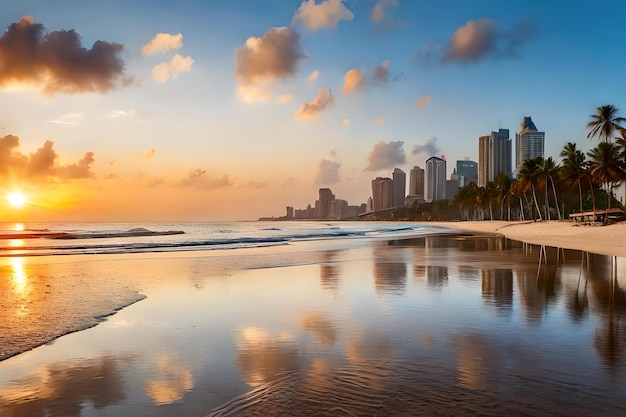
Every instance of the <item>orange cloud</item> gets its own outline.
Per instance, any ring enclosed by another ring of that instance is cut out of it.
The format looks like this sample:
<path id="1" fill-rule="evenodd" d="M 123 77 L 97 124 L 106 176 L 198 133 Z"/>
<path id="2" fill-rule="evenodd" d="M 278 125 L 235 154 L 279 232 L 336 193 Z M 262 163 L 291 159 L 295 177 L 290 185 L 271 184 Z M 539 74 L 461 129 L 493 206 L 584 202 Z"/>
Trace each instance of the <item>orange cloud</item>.
<path id="1" fill-rule="evenodd" d="M 323 88 L 320 88 L 316 97 L 312 102 L 305 103 L 296 113 L 293 118 L 296 120 L 313 120 L 317 119 L 320 113 L 328 106 L 334 104 L 334 97 L 331 90 L 328 90 L 328 94 Z"/>
<path id="2" fill-rule="evenodd" d="M 91 167 L 94 161 L 94 153 L 90 152 L 86 153 L 83 158 L 74 164 L 66 165 L 60 165 L 57 163 L 58 155 L 54 148 L 54 142 L 47 140 L 44 144 L 33 153 L 25 155 L 17 151 L 19 144 L 19 137 L 12 135 L 8 135 L 0 138 L 0 178 L 4 177 L 19 178 L 26 180 L 33 180 L 50 178 L 69 179 L 78 179 L 89 178 L 94 176 L 91 171 Z"/>
<path id="3" fill-rule="evenodd" d="M 306 56 L 301 52 L 300 35 L 295 31 L 286 27 L 275 27 L 269 29 L 261 38 L 257 37 L 248 38 L 243 46 L 238 47 L 235 56 L 235 66 L 234 75 L 241 80 L 237 89 L 238 96 L 245 101 L 264 101 L 272 97 L 276 81 L 294 75 L 297 69 L 298 62 Z"/>
<path id="4" fill-rule="evenodd" d="M 216 190 L 221 188 L 225 188 L 233 186 L 233 183 L 226 174 L 220 178 L 209 178 L 205 175 L 207 171 L 200 169 L 193 169 L 188 172 L 186 176 L 178 182 L 178 185 L 184 187 L 190 187 L 203 190 Z"/>
<path id="5" fill-rule="evenodd" d="M 385 21 L 389 19 L 389 16 L 385 13 L 385 8 L 392 7 L 398 7 L 398 0 L 379 0 L 375 5 L 370 14 L 370 17 L 373 23 L 380 23 Z"/>
<path id="6" fill-rule="evenodd" d="M 172 35 L 164 33 L 158 33 L 149 43 L 143 46 L 142 50 L 142 54 L 145 56 L 152 55 L 160 52 L 162 53 L 167 51 L 171 49 L 180 49 L 182 46 L 182 41 L 183 37 L 181 33 L 179 33 L 176 35 Z"/>
<path id="7" fill-rule="evenodd" d="M 352 20 L 354 16 L 344 5 L 344 0 L 327 0 L 320 3 L 316 4 L 315 0 L 305 0 L 296 11 L 292 20 L 292 24 L 301 23 L 305 27 L 310 30 L 316 31 L 323 28 L 331 29 L 335 29 L 341 20 Z"/>
<path id="8" fill-rule="evenodd" d="M 194 61 L 190 56 L 184 57 L 178 54 L 176 54 L 170 61 L 162 63 L 154 67 L 152 73 L 155 81 L 160 84 L 166 82 L 170 77 L 177 78 L 181 73 L 189 71 Z"/>
<path id="9" fill-rule="evenodd" d="M 127 85 L 132 82 L 132 77 L 125 76 L 125 64 L 121 57 L 124 45 L 96 40 L 91 49 L 84 48 L 81 44 L 80 36 L 73 30 L 62 30 L 44 34 L 44 25 L 35 22 L 31 16 L 24 16 L 16 23 L 11 24 L 4 34 L 0 37 L 0 88 L 18 84 L 39 88 L 47 96 L 61 93 L 72 94 L 91 92 L 106 92 L 120 86 Z"/>
<path id="10" fill-rule="evenodd" d="M 377 66 L 372 69 L 368 74 L 356 68 L 351 69 L 344 74 L 344 84 L 342 90 L 344 94 L 349 94 L 358 89 L 364 87 L 368 84 L 379 85 L 383 85 L 387 83 L 389 79 L 389 60 L 384 60 Z"/>
<path id="11" fill-rule="evenodd" d="M 365 78 L 363 73 L 358 69 L 354 68 L 347 71 L 344 76 L 344 84 L 342 90 L 343 94 L 349 94 L 354 91 L 362 85 L 364 84 Z"/>
<path id="12" fill-rule="evenodd" d="M 419 98 L 415 105 L 419 108 L 427 106 L 430 102 L 431 102 L 432 98 L 431 96 L 424 96 Z"/>

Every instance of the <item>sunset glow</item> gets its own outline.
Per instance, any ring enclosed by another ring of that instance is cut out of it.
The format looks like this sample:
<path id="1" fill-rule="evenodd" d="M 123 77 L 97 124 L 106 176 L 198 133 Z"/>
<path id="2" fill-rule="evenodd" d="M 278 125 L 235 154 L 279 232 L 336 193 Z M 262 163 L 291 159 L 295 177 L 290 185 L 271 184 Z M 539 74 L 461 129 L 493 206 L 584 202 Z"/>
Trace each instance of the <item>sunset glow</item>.
<path id="1" fill-rule="evenodd" d="M 9 205 L 13 208 L 21 208 L 26 204 L 27 200 L 26 196 L 23 193 L 19 192 L 15 192 L 8 194 L 6 198 L 8 202 Z"/>
<path id="2" fill-rule="evenodd" d="M 188 8 L 165 2 L 114 2 L 106 7 L 78 1 L 69 13 L 61 13 L 55 2 L 37 0 L 25 2 L 4 2 L 0 7 L 4 32 L 0 32 L 0 57 L 16 65 L 0 73 L 0 185 L 9 191 L 12 183 L 38 191 L 36 197 L 27 192 L 28 202 L 16 195 L 0 207 L 0 216 L 21 221 L 26 207 L 29 221 L 253 220 L 260 217 L 285 215 L 286 206 L 302 209 L 315 204 L 320 188 L 330 188 L 336 197 L 354 205 L 364 204 L 372 194 L 371 180 L 389 176 L 396 167 L 407 173 L 416 165 L 424 168 L 427 158 L 446 154 L 448 178 L 457 160 L 478 160 L 478 138 L 500 128 L 509 129 L 513 138 L 524 116 L 530 116 L 545 134 L 545 155 L 557 158 L 564 144 L 573 140 L 584 153 L 596 145 L 586 138 L 585 124 L 596 106 L 612 103 L 626 112 L 626 90 L 619 60 L 613 65 L 599 65 L 596 56 L 614 56 L 621 47 L 620 16 L 626 15 L 626 3 L 614 2 L 610 15 L 589 1 L 578 7 L 560 7 L 558 2 L 483 2 L 383 0 L 360 1 L 316 0 L 285 2 L 191 2 Z M 30 59 L 22 59 L 25 50 L 40 51 Z M 595 30 L 589 21 L 602 21 L 602 31 Z M 147 24 L 138 25 L 135 16 L 139 13 Z"/>

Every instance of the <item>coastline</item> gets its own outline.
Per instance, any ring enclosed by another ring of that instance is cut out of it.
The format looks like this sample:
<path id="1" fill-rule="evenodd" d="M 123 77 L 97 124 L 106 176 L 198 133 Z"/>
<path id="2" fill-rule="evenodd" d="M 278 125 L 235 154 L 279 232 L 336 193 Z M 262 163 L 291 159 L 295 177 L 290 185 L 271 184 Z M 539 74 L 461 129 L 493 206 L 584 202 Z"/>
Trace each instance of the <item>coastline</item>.
<path id="1" fill-rule="evenodd" d="M 499 233 L 510 239 L 532 244 L 549 246 L 568 249 L 574 249 L 604 255 L 626 257 L 626 221 L 605 226 L 594 226 L 582 225 L 567 221 L 553 221 L 534 222 L 524 221 L 473 221 L 451 222 L 428 222 L 435 225 L 468 232 L 489 233 Z"/>

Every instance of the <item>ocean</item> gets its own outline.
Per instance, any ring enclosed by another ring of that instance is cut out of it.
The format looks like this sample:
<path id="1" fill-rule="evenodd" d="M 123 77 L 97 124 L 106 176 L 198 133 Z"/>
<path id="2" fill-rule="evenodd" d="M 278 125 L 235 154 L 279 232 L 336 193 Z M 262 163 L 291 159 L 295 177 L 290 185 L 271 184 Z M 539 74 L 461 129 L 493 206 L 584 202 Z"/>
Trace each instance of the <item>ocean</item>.
<path id="1" fill-rule="evenodd" d="M 207 223 L 3 224 L 0 237 L 0 416 L 341 416 L 502 415 L 601 416 L 626 414 L 626 259 L 526 244 L 491 235 L 473 235 L 427 224 L 382 222 L 215 222 Z"/>

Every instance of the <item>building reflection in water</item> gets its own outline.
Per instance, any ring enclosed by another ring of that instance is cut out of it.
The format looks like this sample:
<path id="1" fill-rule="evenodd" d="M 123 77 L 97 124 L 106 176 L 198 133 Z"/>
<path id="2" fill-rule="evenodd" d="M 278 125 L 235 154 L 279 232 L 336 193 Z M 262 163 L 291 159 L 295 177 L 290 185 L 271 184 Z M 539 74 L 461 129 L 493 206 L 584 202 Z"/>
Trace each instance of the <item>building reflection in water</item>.
<path id="1" fill-rule="evenodd" d="M 510 269 L 483 269 L 481 272 L 481 287 L 483 299 L 497 309 L 505 309 L 509 310 L 512 308 L 513 300 L 513 271 Z"/>
<path id="2" fill-rule="evenodd" d="M 374 263 L 373 271 L 375 282 L 375 288 L 377 293 L 382 294 L 386 293 L 391 294 L 401 294 L 405 291 L 407 271 L 407 264 L 404 262 L 386 262 L 379 260 Z"/>
<path id="3" fill-rule="evenodd" d="M 320 282 L 321 288 L 328 290 L 336 290 L 338 287 L 340 275 L 340 271 L 338 267 L 335 262 L 335 258 L 337 255 L 337 251 L 327 251 L 322 253 L 322 259 L 320 263 Z"/>

